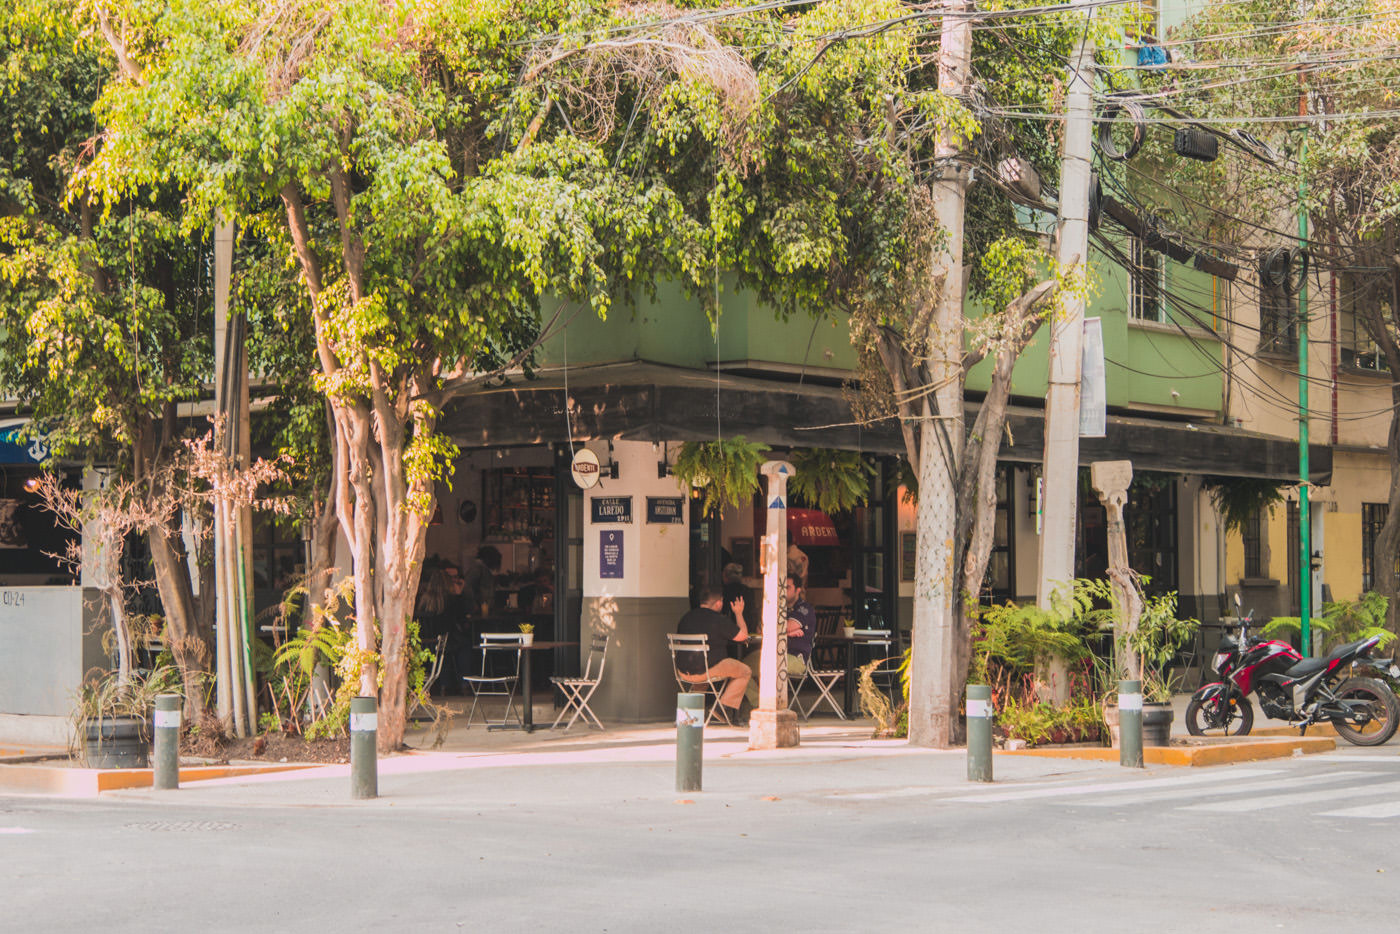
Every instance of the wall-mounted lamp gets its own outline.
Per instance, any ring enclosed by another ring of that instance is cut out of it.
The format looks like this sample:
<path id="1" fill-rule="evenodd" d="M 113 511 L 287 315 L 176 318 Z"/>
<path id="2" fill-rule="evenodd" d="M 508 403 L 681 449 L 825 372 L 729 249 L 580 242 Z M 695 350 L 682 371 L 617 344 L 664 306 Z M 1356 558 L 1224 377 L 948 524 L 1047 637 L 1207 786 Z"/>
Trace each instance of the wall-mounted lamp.
<path id="1" fill-rule="evenodd" d="M 1323 566 L 1323 561 L 1321 552 L 1318 550 L 1312 553 L 1310 561 L 1311 571 L 1316 572 L 1321 570 Z"/>
<path id="2" fill-rule="evenodd" d="M 618 465 L 614 457 L 613 444 L 612 440 L 608 440 L 608 464 L 606 468 L 608 477 L 615 480 L 619 478 L 619 470 Z"/>
<path id="3" fill-rule="evenodd" d="M 658 478 L 663 479 L 672 473 L 669 457 L 668 443 L 662 442 L 659 446 L 661 458 L 658 462 Z M 653 442 L 653 450 L 657 452 L 658 444 Z"/>

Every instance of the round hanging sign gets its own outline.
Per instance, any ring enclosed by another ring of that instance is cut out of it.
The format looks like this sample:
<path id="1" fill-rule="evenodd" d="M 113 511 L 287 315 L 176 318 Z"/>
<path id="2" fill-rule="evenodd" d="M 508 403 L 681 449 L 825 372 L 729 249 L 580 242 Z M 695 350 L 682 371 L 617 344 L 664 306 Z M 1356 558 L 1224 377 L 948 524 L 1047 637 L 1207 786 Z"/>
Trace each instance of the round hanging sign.
<path id="1" fill-rule="evenodd" d="M 571 465 L 571 474 L 574 481 L 581 489 L 590 489 L 598 483 L 600 478 L 600 467 L 597 455 L 587 448 L 579 448 L 576 452 Z"/>

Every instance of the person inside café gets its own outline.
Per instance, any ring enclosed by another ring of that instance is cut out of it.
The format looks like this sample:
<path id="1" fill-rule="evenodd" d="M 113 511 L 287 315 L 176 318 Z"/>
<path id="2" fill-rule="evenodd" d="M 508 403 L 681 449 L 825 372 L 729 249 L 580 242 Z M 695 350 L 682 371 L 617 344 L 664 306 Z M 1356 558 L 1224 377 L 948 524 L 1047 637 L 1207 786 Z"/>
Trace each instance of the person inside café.
<path id="1" fill-rule="evenodd" d="M 717 701 L 726 707 L 729 720 L 736 725 L 744 725 L 750 706 L 744 696 L 753 673 L 747 664 L 728 655 L 728 642 L 746 643 L 748 639 L 748 630 L 744 620 L 742 596 L 737 597 L 733 605 L 736 615 L 732 618 L 723 613 L 724 599 L 723 588 L 708 584 L 699 591 L 699 605 L 681 617 L 676 631 L 682 634 L 703 634 L 708 636 L 708 657 L 702 661 L 694 652 L 677 653 L 677 665 L 679 677 L 690 683 L 703 683 L 708 679 L 728 678 Z"/>
<path id="2" fill-rule="evenodd" d="M 467 597 L 468 611 L 470 615 L 484 617 L 492 614 L 495 597 L 495 573 L 499 571 L 502 561 L 502 556 L 499 550 L 490 545 L 484 545 L 477 550 L 476 556 L 465 571 L 463 591 Z"/>
<path id="3" fill-rule="evenodd" d="M 805 674 L 811 653 L 816 625 L 815 608 L 806 600 L 800 576 L 790 569 L 785 579 L 787 614 L 785 628 L 787 637 L 786 662 L 789 683 Z M 755 650 L 745 657 L 744 662 L 751 670 L 751 679 L 746 689 L 746 698 L 751 708 L 757 708 L 759 697 L 759 670 L 761 650 Z"/>
<path id="4" fill-rule="evenodd" d="M 722 612 L 737 620 L 739 613 L 734 610 L 734 601 L 738 598 L 742 598 L 747 606 L 750 592 L 743 581 L 743 570 L 741 565 L 737 563 L 725 564 L 722 570 L 722 586 L 724 597 L 724 604 Z M 744 622 L 748 626 L 752 626 L 752 622 L 746 618 Z"/>

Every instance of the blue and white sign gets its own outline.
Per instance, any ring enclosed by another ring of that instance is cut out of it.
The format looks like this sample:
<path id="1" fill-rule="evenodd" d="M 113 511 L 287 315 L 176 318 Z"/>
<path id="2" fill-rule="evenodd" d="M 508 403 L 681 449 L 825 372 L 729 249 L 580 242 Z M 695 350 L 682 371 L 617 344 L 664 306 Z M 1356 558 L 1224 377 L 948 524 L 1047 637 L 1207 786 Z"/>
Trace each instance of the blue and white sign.
<path id="1" fill-rule="evenodd" d="M 599 567 L 599 576 L 603 579 L 621 579 L 625 576 L 623 572 L 624 552 L 624 534 L 622 530 L 602 530 L 600 534 Z"/>

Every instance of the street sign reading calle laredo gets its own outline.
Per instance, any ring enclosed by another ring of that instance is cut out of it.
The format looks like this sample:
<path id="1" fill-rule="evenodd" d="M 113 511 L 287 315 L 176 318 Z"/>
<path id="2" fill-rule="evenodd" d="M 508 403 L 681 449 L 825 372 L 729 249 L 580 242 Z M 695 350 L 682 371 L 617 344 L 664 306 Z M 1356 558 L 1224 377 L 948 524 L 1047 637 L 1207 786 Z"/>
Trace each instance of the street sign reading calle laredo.
<path id="1" fill-rule="evenodd" d="M 601 523 L 632 523 L 632 496 L 601 496 L 591 498 L 592 522 L 596 524 Z"/>

